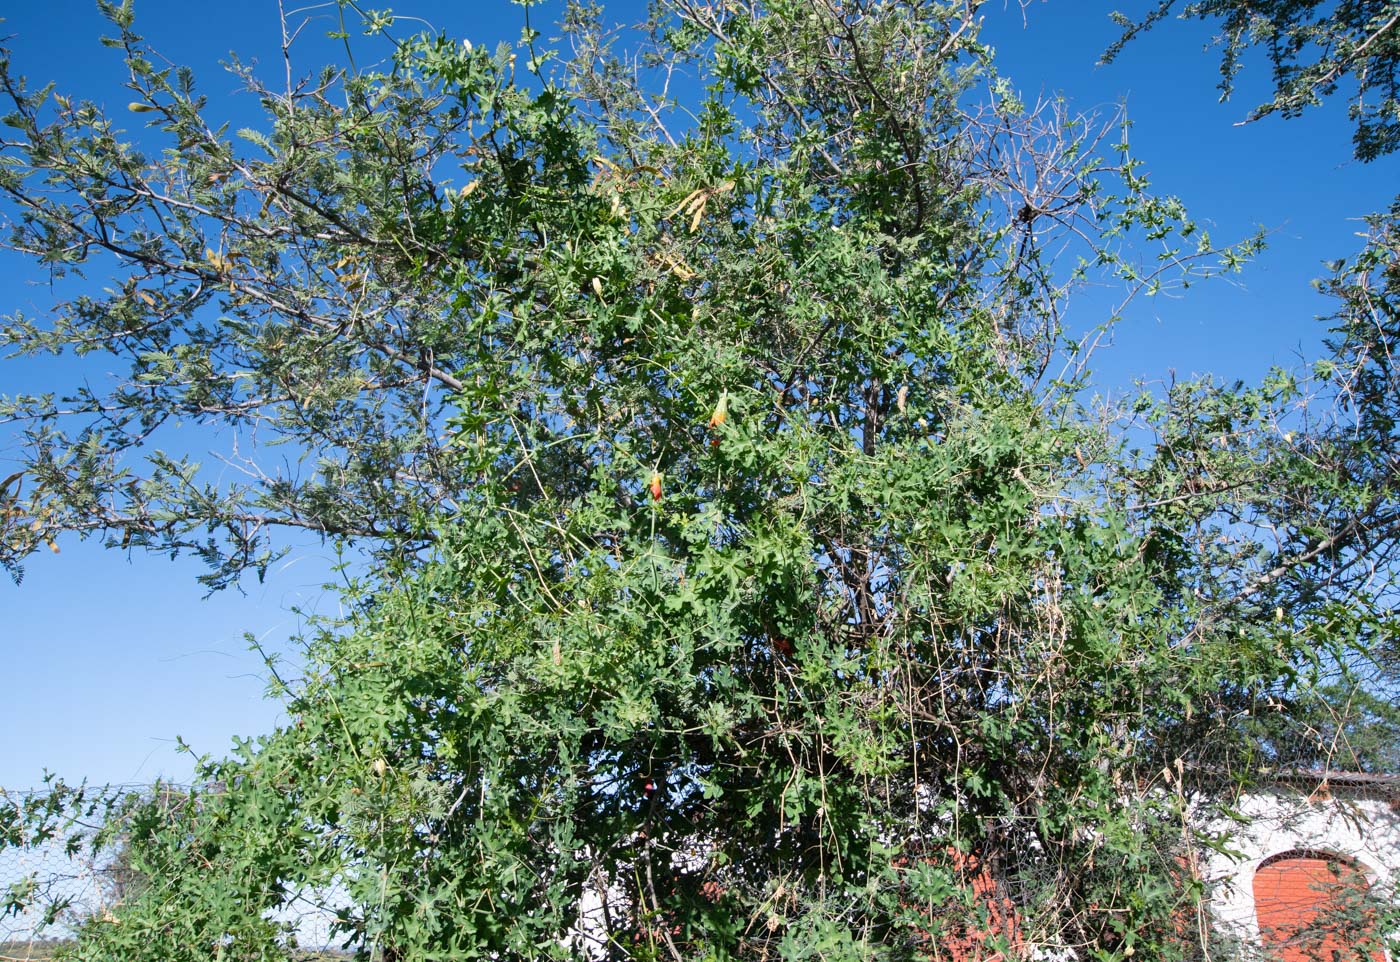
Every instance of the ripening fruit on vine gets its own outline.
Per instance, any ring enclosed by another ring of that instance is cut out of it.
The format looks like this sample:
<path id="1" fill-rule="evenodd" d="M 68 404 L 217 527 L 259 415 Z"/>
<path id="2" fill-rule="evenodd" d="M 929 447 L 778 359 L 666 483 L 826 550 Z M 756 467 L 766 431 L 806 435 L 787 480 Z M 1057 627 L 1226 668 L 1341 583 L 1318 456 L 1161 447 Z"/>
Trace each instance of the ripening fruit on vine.
<path id="1" fill-rule="evenodd" d="M 728 397 L 727 392 L 722 392 L 710 418 L 708 425 L 711 430 L 717 429 L 721 425 L 727 420 L 728 410 Z"/>
<path id="2" fill-rule="evenodd" d="M 653 501 L 659 501 L 662 496 L 662 477 L 660 473 L 653 473 L 648 486 Z"/>

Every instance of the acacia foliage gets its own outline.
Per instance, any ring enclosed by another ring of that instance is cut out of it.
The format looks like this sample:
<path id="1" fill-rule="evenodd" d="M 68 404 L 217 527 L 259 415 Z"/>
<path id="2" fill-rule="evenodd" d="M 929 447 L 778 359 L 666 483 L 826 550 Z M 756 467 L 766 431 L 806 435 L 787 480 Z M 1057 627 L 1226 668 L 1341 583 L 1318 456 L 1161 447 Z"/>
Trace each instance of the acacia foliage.
<path id="1" fill-rule="evenodd" d="M 295 529 L 354 543 L 386 564 L 402 563 L 433 542 L 435 522 L 457 511 L 473 464 L 445 439 L 443 419 L 461 391 L 490 390 L 480 358 L 512 346 L 493 319 L 548 313 L 537 251 L 564 258 L 580 295 L 608 281 L 645 283 L 652 274 L 686 293 L 688 266 L 663 242 L 637 277 L 608 277 L 608 260 L 590 266 L 565 248 L 581 228 L 559 206 L 581 199 L 601 222 L 619 218 L 607 185 L 576 196 L 600 175 L 587 147 L 596 137 L 560 90 L 530 76 L 536 49 L 457 51 L 445 42 L 421 46 L 414 67 L 372 74 L 331 68 L 298 78 L 291 44 L 286 75 L 270 82 L 237 62 L 233 68 L 267 121 L 231 129 L 214 118 L 189 69 L 170 67 L 134 33 L 129 6 L 106 4 L 126 67 L 128 110 L 110 113 L 48 87 L 32 88 L 0 57 L 0 86 L 8 103 L 0 178 L 10 248 L 34 259 L 61 299 L 47 315 L 12 314 L 0 330 L 0 344 L 11 357 L 76 356 L 93 359 L 88 375 L 49 391 L 0 395 L 0 419 L 12 429 L 20 470 L 0 480 L 0 564 L 18 578 L 26 556 L 72 532 L 124 550 L 194 553 L 208 562 L 207 585 L 228 586 L 250 571 L 261 575 Z M 1119 215 L 1085 178 L 1101 141 L 1066 112 L 1000 128 L 996 103 L 1015 108 L 1009 90 L 989 100 L 975 139 L 925 123 L 920 92 L 957 87 L 962 62 L 904 71 L 881 55 L 829 50 L 845 73 L 793 59 L 794 45 L 852 42 L 810 31 L 746 30 L 721 24 L 714 81 L 728 89 L 721 102 L 764 100 L 750 136 L 718 113 L 691 144 L 672 144 L 653 124 L 668 71 L 691 75 L 677 53 L 638 67 L 655 85 L 646 91 L 589 56 L 606 40 L 577 33 L 576 92 L 614 116 L 593 118 L 618 135 L 611 181 L 649 181 L 652 204 L 676 203 L 701 190 L 675 220 L 724 209 L 742 195 L 707 202 L 746 151 L 795 153 L 808 173 L 896 241 L 964 230 L 961 189 L 985 183 L 1003 206 L 986 232 L 1018 247 L 1020 283 L 1061 283 L 1037 270 L 1043 243 L 1102 205 L 1105 227 Z M 949 235 L 945 287 L 978 275 L 974 243 Z M 726 18 L 697 4 L 675 39 L 683 48 Z M 761 171 L 744 186 L 756 217 L 768 203 Z M 966 51 L 974 33 L 970 23 L 950 42 L 949 55 Z M 947 184 L 933 168 L 956 156 L 962 171 Z M 750 65 L 769 56 L 791 61 L 772 75 Z M 1010 335 L 1016 295 L 995 308 Z M 394 33 L 387 20 L 367 18 L 368 33 Z M 1140 284 L 1153 285 L 1164 264 L 1147 264 Z M 1159 222 L 1176 215 L 1164 205 L 1142 216 Z M 954 105 L 940 95 L 929 104 L 946 114 Z"/>
<path id="2" fill-rule="evenodd" d="M 1265 4 L 1239 0 L 1163 0 L 1139 19 L 1118 12 L 1113 15 L 1125 34 L 1106 51 L 1104 61 L 1114 60 L 1131 40 L 1180 8 L 1180 18 L 1214 22 L 1219 28 L 1221 99 L 1228 99 L 1234 91 L 1236 79 L 1256 49 L 1268 60 L 1274 92 L 1272 99 L 1255 107 L 1248 116 L 1251 121 L 1276 113 L 1284 117 L 1295 117 L 1342 90 L 1348 103 L 1348 117 L 1354 122 L 1353 151 L 1358 160 L 1371 161 L 1400 148 L 1400 5 L 1393 0 L 1344 0 L 1338 3 L 1315 0 L 1278 0 Z"/>
<path id="3" fill-rule="evenodd" d="M 1392 606 L 1387 594 L 1393 562 L 1388 534 L 1394 526 L 1390 477 L 1394 472 L 1396 378 L 1392 353 L 1396 335 L 1400 202 L 1368 218 L 1361 251 L 1331 263 L 1315 286 L 1332 299 L 1330 356 L 1317 362 L 1305 390 L 1312 402 L 1300 404 L 1305 432 L 1284 431 L 1299 454 L 1322 470 L 1302 469 L 1306 483 L 1274 486 L 1272 516 L 1285 519 L 1294 507 L 1309 505 L 1289 524 L 1275 526 L 1295 557 L 1310 555 L 1326 562 L 1323 570 L 1310 567 L 1285 596 L 1290 613 L 1305 605 L 1316 611 L 1329 596 L 1356 599 L 1357 588 L 1378 611 Z M 1103 56 L 1107 63 L 1131 48 L 1131 41 L 1179 10 L 1179 19 L 1197 19 L 1218 25 L 1222 100 L 1231 97 L 1237 77 L 1262 55 L 1271 67 L 1274 98 L 1251 111 L 1250 121 L 1276 113 L 1287 118 L 1340 98 L 1354 124 L 1353 155 L 1364 162 L 1382 158 L 1400 146 L 1400 103 L 1397 99 L 1397 65 L 1400 61 L 1400 5 L 1390 0 L 1349 3 L 1280 2 L 1263 5 L 1223 0 L 1184 3 L 1164 0 L 1144 15 L 1113 14 L 1125 31 Z M 1315 769 L 1337 764 L 1392 772 L 1397 767 L 1400 724 L 1394 697 L 1400 663 L 1392 633 L 1367 629 L 1346 674 L 1326 686 L 1325 697 L 1295 708 L 1285 726 L 1288 756 Z M 1362 551 L 1350 546 L 1354 535 L 1366 544 Z M 1372 576 L 1357 576 L 1357 567 L 1373 570 Z M 1282 569 L 1277 577 L 1292 576 L 1298 569 Z"/>
<path id="4" fill-rule="evenodd" d="M 23 329 L 36 346 L 103 323 L 138 372 L 113 433 L 84 435 L 94 457 L 48 461 L 52 513 L 99 505 L 93 524 L 177 548 L 197 525 L 225 525 L 237 566 L 256 559 L 249 538 L 274 518 L 432 550 L 422 563 L 379 569 L 351 599 L 351 617 L 309 638 L 304 677 L 276 681 L 289 723 L 204 768 L 188 804 L 133 807 L 123 859 L 146 883 L 79 934 L 83 959 L 283 958 L 282 912 L 316 901 L 338 913 L 338 935 L 360 954 L 391 958 L 931 958 L 957 939 L 1071 952 L 1083 959 L 1182 957 L 1198 950 L 1196 841 L 1188 805 L 1289 757 L 1281 735 L 1314 678 L 1349 663 L 1348 644 L 1389 637 L 1383 599 L 1394 532 L 1389 461 L 1359 473 L 1345 434 L 1281 420 L 1309 387 L 1282 371 L 1258 388 L 1197 382 L 1107 413 L 1085 404 L 1088 343 L 1067 336 L 1060 315 L 1073 283 L 1097 270 L 1143 291 L 1237 264 L 1243 251 L 1214 249 L 1171 198 L 1153 197 L 1130 155 L 1057 106 L 1026 110 L 994 76 L 968 4 L 703 4 L 678 0 L 658 10 L 634 57 L 612 48 L 597 11 L 570 8 L 571 59 L 554 70 L 532 32 L 514 54 L 429 36 L 398 42 L 391 69 L 265 95 L 271 132 L 243 135 L 263 156 L 246 160 L 203 119 L 183 74 L 154 71 L 124 8 L 114 10 L 144 109 L 183 146 L 154 167 L 120 144 L 95 107 L 57 103 L 56 127 L 40 124 L 41 95 L 16 93 L 24 158 L 4 175 L 24 209 L 17 236 L 56 263 L 106 245 L 127 271 L 104 301 L 81 301 L 55 330 Z M 109 456 L 140 442 L 135 426 L 183 411 L 269 424 L 327 458 L 315 485 L 268 484 L 180 505 L 173 460 L 140 482 Z M 684 71 L 699 79 L 677 111 L 661 84 Z M 49 415 L 39 415 L 38 450 L 63 451 Z M 41 538 L 47 516 L 36 507 L 12 531 Z M 1085 255 L 1077 272 L 1047 254 L 1066 246 Z M 1138 263 L 1125 236 L 1161 253 Z M 1332 372 L 1363 372 L 1342 348 Z"/>

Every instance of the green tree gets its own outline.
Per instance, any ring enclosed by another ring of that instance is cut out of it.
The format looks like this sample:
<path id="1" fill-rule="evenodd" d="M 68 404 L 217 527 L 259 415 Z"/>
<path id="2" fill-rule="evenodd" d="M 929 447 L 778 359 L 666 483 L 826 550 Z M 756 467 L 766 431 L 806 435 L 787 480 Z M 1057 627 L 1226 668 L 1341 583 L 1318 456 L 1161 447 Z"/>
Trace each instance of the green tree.
<path id="1" fill-rule="evenodd" d="M 1273 511 L 1281 520 L 1298 511 L 1284 526 L 1296 556 L 1312 555 L 1328 570 L 1372 565 L 1378 574 L 1354 600 L 1383 611 L 1394 605 L 1389 590 L 1394 561 L 1388 549 L 1396 518 L 1393 505 L 1397 380 L 1393 365 L 1400 312 L 1400 202 L 1368 218 L 1366 241 L 1359 252 L 1326 265 L 1326 275 L 1314 284 L 1335 304 L 1324 320 L 1330 325 L 1329 356 L 1317 364 L 1309 391 L 1314 394 L 1303 453 L 1311 465 L 1301 473 L 1310 481 L 1301 491 L 1279 492 Z M 1400 99 L 1397 95 L 1397 68 L 1400 64 L 1400 5 L 1390 0 L 1329 3 L 1286 1 L 1262 4 L 1225 0 L 1179 3 L 1167 0 L 1139 19 L 1113 14 L 1125 31 L 1102 59 L 1112 62 L 1139 35 L 1180 9 L 1180 18 L 1215 22 L 1220 28 L 1222 95 L 1227 99 L 1253 51 L 1266 56 L 1273 72 L 1274 98 L 1251 112 L 1250 121 L 1276 113 L 1290 118 L 1340 95 L 1354 124 L 1353 155 L 1372 162 L 1400 147 Z M 1306 704 L 1296 704 L 1271 737 L 1286 757 L 1301 765 L 1394 771 L 1400 749 L 1400 717 L 1394 703 L 1400 680 L 1400 647 L 1383 617 L 1359 640 L 1351 660 Z M 1358 590 L 1356 579 L 1334 580 L 1323 570 L 1311 565 L 1282 603 L 1308 606 Z M 1366 545 L 1363 551 L 1350 548 L 1356 538 Z"/>
<path id="2" fill-rule="evenodd" d="M 1236 78 L 1255 49 L 1268 59 L 1275 96 L 1250 112 L 1251 121 L 1276 113 L 1293 118 L 1344 88 L 1350 117 L 1355 123 L 1353 145 L 1356 158 L 1370 161 L 1400 148 L 1400 4 L 1393 0 L 1344 0 L 1330 3 L 1317 0 L 1276 0 L 1266 3 L 1237 0 L 1163 0 L 1140 20 L 1117 12 L 1113 17 L 1124 29 L 1124 35 L 1104 54 L 1105 63 L 1114 59 L 1132 39 L 1180 9 L 1179 17 L 1216 23 L 1221 31 L 1216 41 L 1222 47 L 1220 88 L 1223 100 L 1232 96 Z"/>
<path id="3" fill-rule="evenodd" d="M 1094 333 L 1074 338 L 1060 324 L 1066 298 L 1086 279 L 1118 278 L 1131 296 L 1236 267 L 1252 247 L 1216 249 L 1173 199 L 1153 196 L 1126 146 L 1058 104 L 1027 111 L 997 77 L 976 37 L 975 4 L 929 2 L 713 4 L 673 0 L 625 42 L 590 8 L 571 6 L 565 25 L 573 56 L 557 63 L 529 28 L 514 53 L 428 35 L 396 42 L 389 67 L 264 90 L 268 129 L 228 139 L 206 119 L 187 73 L 156 69 L 125 8 L 112 8 L 139 108 L 171 143 L 158 161 L 137 153 L 99 111 L 5 77 L 15 105 L 5 184 L 17 210 L 16 242 L 63 272 L 106 249 L 120 268 L 107 296 L 72 300 L 56 324 L 10 323 L 20 349 L 103 344 L 134 365 L 114 405 L 87 393 L 68 403 L 99 417 L 77 435 L 60 434 L 58 401 L 19 399 L 37 456 L 10 508 L 12 560 L 64 527 L 209 553 L 216 582 L 260 561 L 264 529 L 281 522 L 369 540 L 390 560 L 351 593 L 348 618 L 311 634 L 304 678 L 273 677 L 290 722 L 204 768 L 186 804 L 124 810 L 123 857 L 144 882 L 113 915 L 85 925 L 75 952 L 82 959 L 283 959 L 289 910 L 319 901 L 361 958 L 933 959 L 953 942 L 1072 951 L 1085 959 L 1180 958 L 1195 951 L 1182 923 L 1199 898 L 1187 809 L 1202 789 L 1219 798 L 1279 755 L 1274 718 L 1390 621 L 1373 602 L 1390 574 L 1394 495 L 1388 473 L 1350 474 L 1334 434 L 1293 425 L 1295 404 L 1360 365 L 1343 347 L 1321 381 L 1278 372 L 1261 386 L 1183 385 L 1121 409 L 1086 401 Z M 128 467 L 162 419 L 185 416 L 266 429 L 323 459 L 312 481 L 271 475 L 240 490 L 205 486 L 193 466 L 162 454 Z"/>
<path id="4" fill-rule="evenodd" d="M 138 141 L 95 107 L 44 89 L 32 90 L 0 59 L 0 81 L 10 102 L 0 188 L 8 199 L 9 247 L 32 256 L 70 296 L 46 318 L 9 316 L 0 340 L 11 356 L 101 353 L 123 366 L 115 382 L 85 381 L 68 391 L 0 397 L 0 419 L 22 429 L 23 470 L 0 483 L 0 563 L 18 577 L 23 559 L 67 530 L 101 538 L 110 546 L 199 554 L 209 563 L 208 584 L 220 587 L 275 557 L 277 529 L 298 528 L 358 542 L 383 558 L 405 557 L 432 540 L 429 519 L 451 513 L 470 469 L 441 433 L 444 407 L 489 339 L 457 319 L 519 290 L 529 271 L 514 240 L 534 225 L 532 210 L 587 178 L 585 162 L 562 123 L 565 103 L 544 104 L 510 83 L 516 68 L 509 52 L 478 51 L 457 67 L 494 92 L 479 104 L 453 104 L 448 93 L 426 94 L 413 75 L 347 76 L 332 68 L 273 91 L 242 66 L 234 68 L 268 113 L 265 130 L 211 126 L 189 69 L 163 69 L 131 28 L 131 5 L 101 4 L 119 30 L 110 43 L 126 53 L 131 120 L 146 128 Z M 177 425 L 204 425 L 218 431 L 217 470 L 168 441 L 168 430 Z M 432 174 L 448 164 L 454 171 L 452 191 Z M 81 281 L 93 272 L 111 279 L 100 290 Z M 386 102 L 419 112 L 413 117 L 395 115 Z M 388 23 L 369 20 L 365 29 L 382 33 Z"/>

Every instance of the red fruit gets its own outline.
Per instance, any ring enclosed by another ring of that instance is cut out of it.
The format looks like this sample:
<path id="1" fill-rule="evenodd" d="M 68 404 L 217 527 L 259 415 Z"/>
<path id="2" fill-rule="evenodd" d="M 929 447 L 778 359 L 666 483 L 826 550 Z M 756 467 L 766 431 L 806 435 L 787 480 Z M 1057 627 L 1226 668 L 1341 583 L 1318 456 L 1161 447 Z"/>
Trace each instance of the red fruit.
<path id="1" fill-rule="evenodd" d="M 659 501 L 662 496 L 662 476 L 658 473 L 654 473 L 649 484 L 649 488 L 653 501 Z"/>

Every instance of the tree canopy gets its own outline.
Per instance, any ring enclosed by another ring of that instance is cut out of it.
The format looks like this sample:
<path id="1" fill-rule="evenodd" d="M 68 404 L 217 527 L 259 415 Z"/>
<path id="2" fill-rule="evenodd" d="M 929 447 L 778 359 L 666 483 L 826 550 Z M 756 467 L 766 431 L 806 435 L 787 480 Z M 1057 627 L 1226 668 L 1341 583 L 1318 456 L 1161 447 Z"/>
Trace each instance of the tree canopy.
<path id="1" fill-rule="evenodd" d="M 438 35 L 397 38 L 384 70 L 329 69 L 273 89 L 241 70 L 267 111 L 265 126 L 231 135 L 210 118 L 188 72 L 155 66 L 126 5 L 108 7 L 131 74 L 131 111 L 165 147 L 139 151 L 103 111 L 0 72 L 12 104 L 0 184 L 11 200 L 13 243 L 58 275 L 102 269 L 110 286 L 66 301 L 52 321 L 10 320 L 12 350 L 106 350 L 131 365 L 116 391 L 6 399 L 8 416 L 26 422 L 32 459 L 6 495 L 5 560 L 12 566 L 59 530 L 92 531 L 114 543 L 203 553 L 216 585 L 267 562 L 272 527 L 304 526 L 367 543 L 381 560 L 350 595 L 350 615 L 311 632 L 303 677 L 271 672 L 290 722 L 204 767 L 189 798 L 134 799 L 120 811 L 125 864 L 147 883 L 79 932 L 83 959 L 284 959 L 288 912 L 311 901 L 333 914 L 338 938 L 364 958 L 925 959 L 959 943 L 1097 959 L 1194 957 L 1212 946 L 1193 920 L 1205 884 L 1193 866 L 1206 837 L 1191 811 L 1271 766 L 1331 765 L 1357 723 L 1324 695 L 1393 641 L 1394 507 L 1394 233 L 1380 220 L 1375 241 L 1327 282 L 1338 303 L 1331 357 L 1251 386 L 1199 380 L 1107 405 L 1087 399 L 1095 333 L 1066 330 L 1063 306 L 1086 279 L 1115 279 L 1129 297 L 1235 269 L 1257 242 L 1217 247 L 1173 198 L 1155 195 L 1113 125 L 1015 99 L 978 41 L 974 4 L 925 2 L 713 4 L 673 0 L 620 40 L 597 9 L 570 6 L 559 57 L 528 26 L 520 45 L 491 50 Z M 249 481 L 228 486 L 149 440 L 179 418 L 233 429 Z M 283 468 L 242 438 L 285 443 Z"/>
<path id="2" fill-rule="evenodd" d="M 1277 0 L 1263 4 L 1246 0 L 1162 0 L 1140 19 L 1119 12 L 1114 18 L 1124 27 L 1124 35 L 1105 52 L 1105 62 L 1114 59 L 1134 37 L 1180 10 L 1179 17 L 1218 23 L 1222 99 L 1228 99 L 1234 91 L 1236 79 L 1255 50 L 1267 59 L 1274 89 L 1273 99 L 1256 106 L 1248 116 L 1252 121 L 1275 113 L 1292 118 L 1344 89 L 1350 118 L 1355 122 L 1353 145 L 1355 157 L 1368 162 L 1400 148 L 1400 4 L 1393 0 L 1344 0 L 1338 3 L 1315 0 Z"/>

